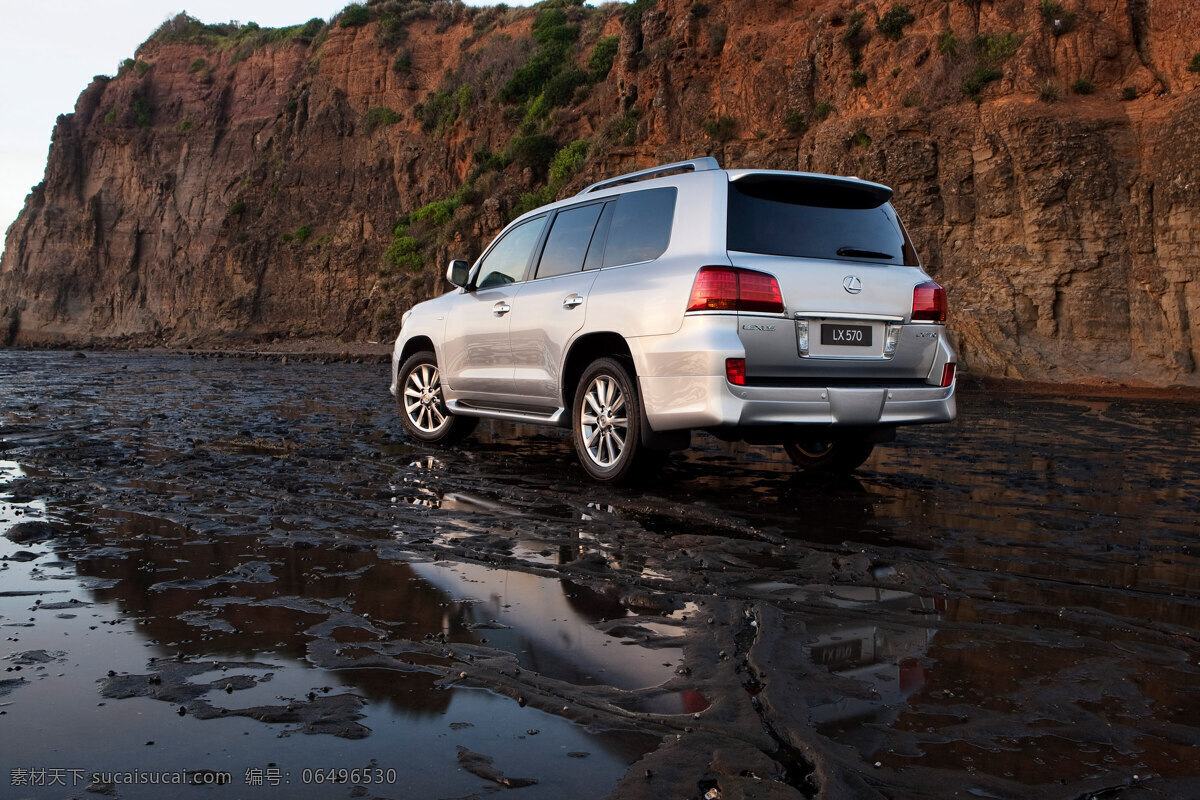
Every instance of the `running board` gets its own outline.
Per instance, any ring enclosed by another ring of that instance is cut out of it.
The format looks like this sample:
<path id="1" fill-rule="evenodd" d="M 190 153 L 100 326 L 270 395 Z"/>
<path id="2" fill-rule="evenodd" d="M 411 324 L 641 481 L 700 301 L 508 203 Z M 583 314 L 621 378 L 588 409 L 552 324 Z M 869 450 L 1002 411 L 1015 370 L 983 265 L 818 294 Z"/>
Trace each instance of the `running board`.
<path id="1" fill-rule="evenodd" d="M 452 414 L 464 416 L 492 418 L 499 419 L 560 427 L 567 427 L 569 422 L 565 409 L 560 408 L 546 413 L 468 405 L 456 400 L 451 400 L 446 403 L 448 409 Z"/>

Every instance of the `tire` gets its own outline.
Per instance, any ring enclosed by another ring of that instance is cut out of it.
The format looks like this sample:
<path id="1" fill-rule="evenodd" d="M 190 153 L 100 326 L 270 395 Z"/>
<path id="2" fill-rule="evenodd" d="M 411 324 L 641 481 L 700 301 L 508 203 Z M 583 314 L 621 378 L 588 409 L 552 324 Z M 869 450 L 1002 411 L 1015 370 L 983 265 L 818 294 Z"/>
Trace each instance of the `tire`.
<path id="1" fill-rule="evenodd" d="M 785 442 L 783 446 L 793 464 L 803 471 L 831 474 L 848 474 L 863 464 L 873 451 L 874 443 L 854 439 L 848 440 L 825 442 Z"/>
<path id="2" fill-rule="evenodd" d="M 450 443 L 460 440 L 470 434 L 478 423 L 478 418 L 453 415 L 447 409 L 441 392 L 440 376 L 434 352 L 420 351 L 410 356 L 400 368 L 396 400 L 401 423 L 410 436 L 422 442 L 434 444 Z"/>
<path id="3" fill-rule="evenodd" d="M 641 440 L 642 410 L 636 384 L 629 369 L 618 360 L 611 358 L 602 358 L 595 361 L 585 370 L 578 383 L 574 397 L 572 420 L 572 432 L 578 459 L 585 470 L 593 479 L 603 482 L 617 482 L 631 478 L 662 462 L 657 453 L 646 449 Z"/>

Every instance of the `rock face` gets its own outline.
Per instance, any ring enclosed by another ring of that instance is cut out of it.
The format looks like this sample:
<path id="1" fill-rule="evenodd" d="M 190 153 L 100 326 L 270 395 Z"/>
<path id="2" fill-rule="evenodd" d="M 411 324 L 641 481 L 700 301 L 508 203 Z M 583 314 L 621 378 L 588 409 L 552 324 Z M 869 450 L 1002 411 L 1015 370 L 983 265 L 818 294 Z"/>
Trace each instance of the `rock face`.
<path id="1" fill-rule="evenodd" d="M 97 78 L 56 126 L 45 177 L 7 234 L 0 270 L 0 340 L 19 345 L 165 341 L 174 344 L 292 336 L 389 337 L 408 304 L 445 288 L 439 276 L 447 257 L 472 257 L 514 213 L 612 174 L 677 159 L 713 154 L 727 167 L 750 166 L 852 174 L 889 184 L 927 268 L 949 290 L 954 333 L 966 368 L 977 374 L 1050 381 L 1100 380 L 1200 387 L 1200 136 L 1200 57 L 1196 56 L 1200 7 L 1183 0 L 995 0 L 844 3 L 788 0 L 652 1 L 598 8 L 484 10 L 420 0 L 389 0 L 299 31 L 209 30 L 176 19 L 144 44 L 117 78 Z M 525 92 L 517 80 L 548 59 L 550 64 Z M 612 69 L 604 74 L 604 47 L 615 47 Z"/>

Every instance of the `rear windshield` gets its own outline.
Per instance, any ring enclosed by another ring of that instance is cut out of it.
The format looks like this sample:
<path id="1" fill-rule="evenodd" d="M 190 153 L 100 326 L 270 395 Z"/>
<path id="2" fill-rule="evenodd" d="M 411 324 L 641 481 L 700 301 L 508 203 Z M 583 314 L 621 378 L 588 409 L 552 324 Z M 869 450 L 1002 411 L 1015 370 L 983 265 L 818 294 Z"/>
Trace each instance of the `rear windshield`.
<path id="1" fill-rule="evenodd" d="M 854 261 L 913 266 L 919 265 L 915 251 L 887 199 L 886 191 L 867 185 L 861 187 L 842 181 L 797 178 L 789 176 L 752 175 L 730 183 L 729 196 L 727 247 L 732 251 L 783 256 Z"/>

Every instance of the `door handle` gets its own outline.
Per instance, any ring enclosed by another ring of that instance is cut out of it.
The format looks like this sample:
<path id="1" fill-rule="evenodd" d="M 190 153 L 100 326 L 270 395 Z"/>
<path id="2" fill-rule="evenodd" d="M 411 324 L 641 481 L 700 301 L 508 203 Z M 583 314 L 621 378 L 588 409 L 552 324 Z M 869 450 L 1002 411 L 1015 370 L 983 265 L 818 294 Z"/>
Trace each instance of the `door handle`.
<path id="1" fill-rule="evenodd" d="M 500 316 L 511 311 L 511 306 L 505 301 L 499 301 L 493 305 L 493 314 L 496 316 Z"/>
<path id="2" fill-rule="evenodd" d="M 563 302 L 563 308 L 570 309 L 579 306 L 584 302 L 584 297 L 578 294 L 573 294 L 566 297 Z"/>

